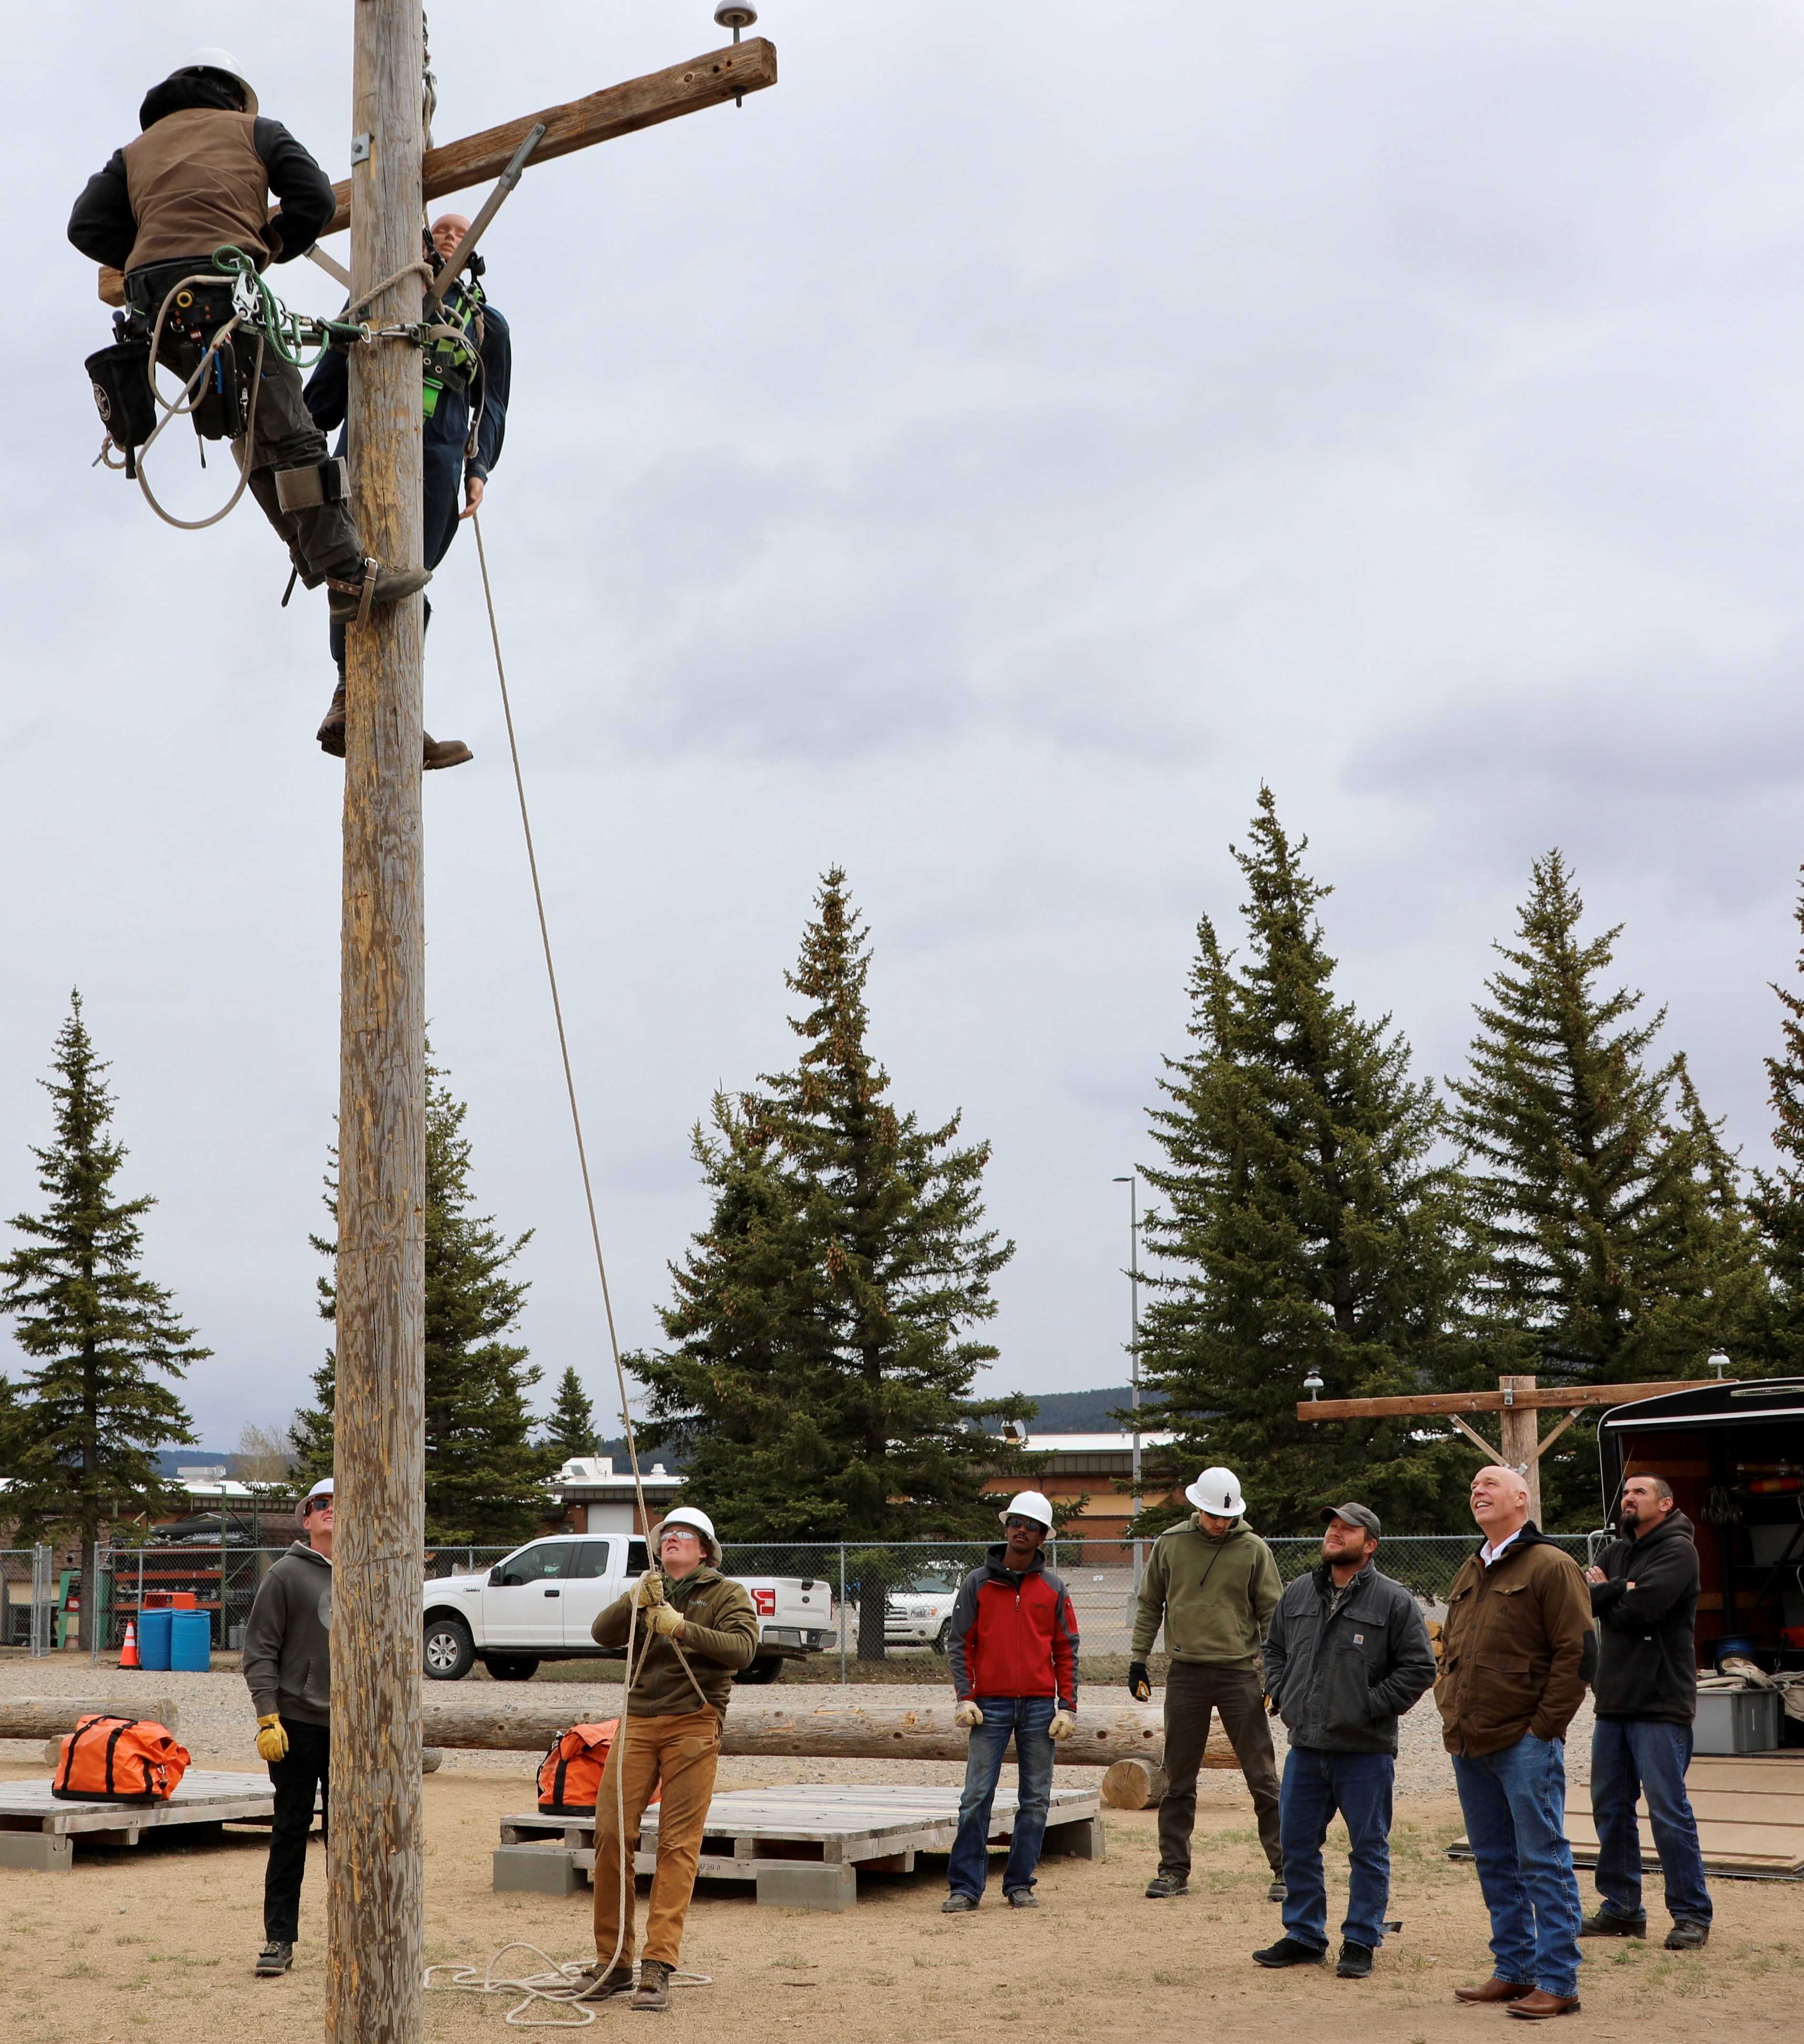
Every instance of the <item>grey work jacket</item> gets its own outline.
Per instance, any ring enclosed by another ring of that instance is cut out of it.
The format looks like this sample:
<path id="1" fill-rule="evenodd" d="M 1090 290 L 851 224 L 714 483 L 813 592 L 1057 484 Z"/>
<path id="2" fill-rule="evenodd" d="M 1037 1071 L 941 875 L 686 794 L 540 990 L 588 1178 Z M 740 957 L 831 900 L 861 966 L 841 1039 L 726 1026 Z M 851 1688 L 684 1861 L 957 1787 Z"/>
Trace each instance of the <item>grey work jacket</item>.
<path id="1" fill-rule="evenodd" d="M 1370 1564 L 1338 1593 L 1325 1562 L 1289 1585 L 1272 1618 L 1264 1650 L 1267 1692 L 1275 1701 L 1293 1746 L 1328 1751 L 1397 1754 L 1398 1720 L 1433 1684 L 1437 1669 L 1423 1617 L 1411 1593 Z"/>

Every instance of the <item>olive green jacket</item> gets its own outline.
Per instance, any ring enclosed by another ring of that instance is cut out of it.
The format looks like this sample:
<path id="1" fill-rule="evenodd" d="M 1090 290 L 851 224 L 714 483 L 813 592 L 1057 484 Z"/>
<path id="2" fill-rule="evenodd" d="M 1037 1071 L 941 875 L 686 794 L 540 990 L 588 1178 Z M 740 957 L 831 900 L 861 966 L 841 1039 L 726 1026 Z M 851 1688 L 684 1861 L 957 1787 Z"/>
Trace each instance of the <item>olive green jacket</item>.
<path id="1" fill-rule="evenodd" d="M 1132 1638 L 1133 1658 L 1145 1659 L 1163 1622 L 1167 1651 L 1177 1661 L 1260 1672 L 1263 1642 L 1283 1588 L 1271 1551 L 1242 1519 L 1217 1539 L 1203 1532 L 1194 1520 L 1164 1533 L 1154 1544 L 1141 1584 Z"/>
<path id="2" fill-rule="evenodd" d="M 706 1563 L 679 1582 L 665 1581 L 665 1598 L 683 1614 L 684 1628 L 679 1643 L 664 1635 L 648 1635 L 642 1618 L 633 1639 L 635 1673 L 628 1696 L 628 1715 L 636 1718 L 679 1716 L 706 1704 L 725 1716 L 734 1674 L 752 1662 L 759 1643 L 759 1625 L 749 1596 L 741 1584 Z M 625 1648 L 636 1586 L 599 1613 L 592 1627 L 592 1636 L 603 1647 Z"/>

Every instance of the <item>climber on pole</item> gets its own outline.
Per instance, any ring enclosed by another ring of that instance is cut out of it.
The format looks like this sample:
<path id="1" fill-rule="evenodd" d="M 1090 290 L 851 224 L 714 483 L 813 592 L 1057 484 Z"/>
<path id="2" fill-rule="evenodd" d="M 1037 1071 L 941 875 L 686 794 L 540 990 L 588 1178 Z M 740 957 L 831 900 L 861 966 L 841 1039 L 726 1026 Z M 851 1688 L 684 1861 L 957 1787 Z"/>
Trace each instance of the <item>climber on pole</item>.
<path id="1" fill-rule="evenodd" d="M 229 52 L 206 48 L 151 90 L 138 111 L 141 132 L 90 179 L 68 222 L 69 240 L 94 262 L 122 272 L 129 316 L 147 341 L 160 312 L 167 313 L 159 359 L 186 378 L 198 370 L 206 337 L 232 316 L 231 278 L 180 294 L 183 279 L 212 271 L 213 251 L 229 244 L 251 256 L 260 270 L 304 256 L 335 212 L 332 186 L 314 159 L 280 123 L 260 115 L 256 95 Z M 351 511 L 344 464 L 328 458 L 325 436 L 307 410 L 298 371 L 271 349 L 265 351 L 250 423 L 252 446 L 239 450 L 251 491 L 289 548 L 297 575 L 309 589 L 325 583 L 333 617 L 348 620 L 415 593 L 431 578 L 429 568 L 389 566 L 367 559 Z M 222 372 L 196 397 L 195 427 L 206 436 L 244 439 L 244 395 Z"/>
<path id="2" fill-rule="evenodd" d="M 435 323 L 452 332 L 437 334 L 424 353 L 422 361 L 424 558 L 426 568 L 435 571 L 453 543 L 460 523 L 479 509 L 487 479 L 502 452 L 511 378 L 511 341 L 508 322 L 487 298 L 481 282 L 484 259 L 472 252 L 467 267 L 440 299 Z M 338 454 L 345 452 L 348 394 L 348 358 L 345 349 L 333 347 L 324 354 L 306 385 L 305 398 L 316 423 L 326 432 L 339 430 Z M 330 624 L 331 651 L 337 670 L 337 687 L 317 736 L 323 751 L 340 759 L 344 755 L 344 624 L 335 617 Z M 438 276 L 471 228 L 467 217 L 448 212 L 433 221 L 422 245 L 425 259 Z M 443 741 L 427 767 L 461 764 L 474 755 L 459 741 Z M 433 608 L 429 597 L 424 605 L 428 627 Z"/>

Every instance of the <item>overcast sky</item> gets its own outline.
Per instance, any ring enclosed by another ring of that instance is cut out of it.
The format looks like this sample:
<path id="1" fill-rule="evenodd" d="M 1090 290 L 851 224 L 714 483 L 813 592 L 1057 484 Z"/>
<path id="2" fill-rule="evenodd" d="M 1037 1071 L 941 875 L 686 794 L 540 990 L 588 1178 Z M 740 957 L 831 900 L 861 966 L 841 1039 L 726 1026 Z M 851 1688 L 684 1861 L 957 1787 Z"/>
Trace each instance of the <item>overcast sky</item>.
<path id="1" fill-rule="evenodd" d="M 1020 1248 L 1001 1281 L 996 1389 L 1076 1389 L 1124 1377 L 1127 1170 L 1152 1155 L 1144 1122 L 1162 1055 L 1181 1051 L 1195 921 L 1240 899 L 1230 856 L 1264 778 L 1334 894 L 1325 914 L 1348 993 L 1396 1016 L 1429 1073 L 1458 1068 L 1492 939 L 1508 932 L 1533 855 L 1557 843 L 1574 861 L 1595 926 L 1625 923 L 1621 955 L 1748 1158 L 1759 1155 L 1799 858 L 1804 17 L 1777 0 L 1283 0 L 1280 6 L 771 0 L 777 89 L 530 171 L 489 240 L 491 294 L 514 325 L 515 399 L 485 517 L 624 1338 L 653 1339 L 666 1264 L 705 1215 L 687 1135 L 710 1096 L 792 1055 L 783 981 L 821 870 L 843 862 L 876 939 L 872 1032 L 902 1105 L 992 1141 L 990 1216 Z M 118 1093 L 126 1190 L 155 1193 L 147 1260 L 216 1353 L 187 1388 L 206 1445 L 287 1415 L 322 1350 L 309 1246 L 336 1102 L 340 769 L 311 743 L 332 682 L 318 597 L 279 609 L 287 560 L 252 506 L 204 535 L 174 533 L 104 470 L 80 359 L 110 336 L 64 221 L 85 177 L 133 133 L 142 92 L 200 43 L 234 44 L 263 98 L 337 177 L 347 169 L 352 10 L 137 9 L 72 2 L 13 25 L 8 486 L 2 498 L 9 686 L 0 708 L 0 1214 L 31 1206 L 48 1102 L 35 1085 L 76 983 Z M 470 1109 L 482 1208 L 534 1237 L 524 1335 L 550 1378 L 573 1362 L 601 1399 L 606 1354 L 468 535 L 435 581 L 427 721 L 475 746 L 476 763 L 427 782 L 432 1035 Z M 523 7 L 433 0 L 441 141 L 715 46 L 702 0 Z M 210 509 L 228 478 L 171 432 L 157 471 L 179 504 Z M 333 310 L 332 286 L 308 263 L 276 273 L 295 305 Z"/>

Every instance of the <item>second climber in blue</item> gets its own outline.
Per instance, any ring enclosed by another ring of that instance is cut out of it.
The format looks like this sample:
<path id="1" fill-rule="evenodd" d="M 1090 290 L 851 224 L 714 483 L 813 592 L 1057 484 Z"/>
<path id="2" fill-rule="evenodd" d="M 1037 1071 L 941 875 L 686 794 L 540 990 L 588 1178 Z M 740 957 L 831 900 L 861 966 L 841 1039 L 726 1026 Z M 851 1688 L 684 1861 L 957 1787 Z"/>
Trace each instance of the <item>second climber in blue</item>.
<path id="1" fill-rule="evenodd" d="M 969 1729 L 970 1741 L 957 1834 L 949 1865 L 946 1914 L 976 1909 L 987 1884 L 992 1808 L 1007 1746 L 1014 1738 L 1018 1766 L 1018 1795 L 1002 1885 L 1010 1907 L 1035 1908 L 1037 1872 L 1050 1806 L 1056 1744 L 1075 1729 L 1078 1629 L 1070 1596 L 1060 1578 L 1045 1566 L 1041 1546 L 1052 1528 L 1052 1508 L 1038 1492 L 1018 1493 L 1003 1514 L 1005 1542 L 990 1548 L 985 1564 L 967 1575 L 956 1597 L 946 1648 L 957 1696 L 954 1723 Z"/>
<path id="2" fill-rule="evenodd" d="M 503 444 L 511 371 L 511 341 L 508 322 L 488 302 L 481 284 L 483 259 L 474 253 L 464 273 L 446 293 L 434 323 L 455 332 L 439 335 L 423 353 L 423 559 L 427 568 L 436 568 L 453 543 L 460 522 L 475 513 Z M 337 349 L 327 352 L 307 382 L 305 394 L 310 413 L 322 431 L 340 430 L 339 452 L 344 451 L 348 393 L 348 356 Z M 344 756 L 345 636 L 343 623 L 334 619 L 330 636 L 338 683 L 317 736 L 322 750 L 333 757 Z M 471 225 L 467 217 L 446 213 L 433 223 L 425 252 L 436 273 L 452 257 Z M 461 740 L 428 741 L 425 764 L 429 770 L 464 763 L 474 755 Z"/>

